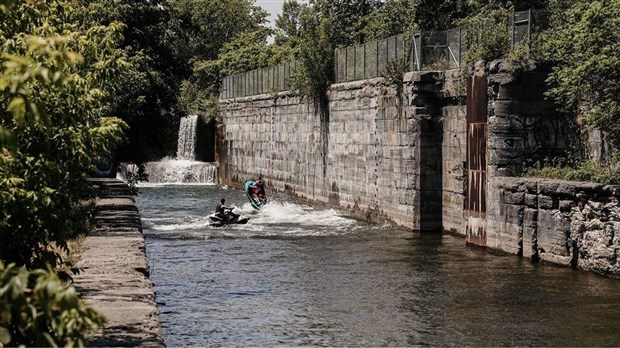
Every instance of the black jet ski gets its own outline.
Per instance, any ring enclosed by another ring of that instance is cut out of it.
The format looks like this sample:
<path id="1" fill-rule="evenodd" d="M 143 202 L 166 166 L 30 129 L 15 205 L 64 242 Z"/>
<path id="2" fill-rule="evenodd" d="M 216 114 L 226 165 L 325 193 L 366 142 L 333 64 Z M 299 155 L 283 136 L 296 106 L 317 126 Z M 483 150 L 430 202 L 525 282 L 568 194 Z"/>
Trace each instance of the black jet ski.
<path id="1" fill-rule="evenodd" d="M 212 226 L 218 227 L 226 225 L 237 224 L 245 224 L 249 221 L 249 217 L 242 217 L 238 214 L 235 213 L 231 210 L 227 210 L 224 215 L 224 220 L 220 216 L 214 213 L 208 217 L 210 221 Z"/>
<path id="2" fill-rule="evenodd" d="M 266 199 L 264 196 L 264 192 L 261 199 L 253 187 L 255 187 L 255 183 L 253 180 L 249 180 L 245 182 L 245 189 L 246 195 L 248 198 L 251 204 L 255 209 L 259 210 L 263 207 L 262 206 L 266 204 Z"/>

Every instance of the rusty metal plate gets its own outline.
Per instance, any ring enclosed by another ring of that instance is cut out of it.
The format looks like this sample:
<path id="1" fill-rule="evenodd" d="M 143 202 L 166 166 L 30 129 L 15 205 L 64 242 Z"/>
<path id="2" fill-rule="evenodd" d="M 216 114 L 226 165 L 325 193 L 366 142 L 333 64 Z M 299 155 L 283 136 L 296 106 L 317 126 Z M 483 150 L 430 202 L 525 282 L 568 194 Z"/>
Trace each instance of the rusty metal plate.
<path id="1" fill-rule="evenodd" d="M 465 215 L 467 219 L 466 238 L 468 243 L 482 246 L 486 246 L 487 176 L 487 145 L 488 141 L 487 126 L 487 81 L 485 76 L 474 76 L 468 78 L 467 85 L 467 194 L 465 204 Z"/>

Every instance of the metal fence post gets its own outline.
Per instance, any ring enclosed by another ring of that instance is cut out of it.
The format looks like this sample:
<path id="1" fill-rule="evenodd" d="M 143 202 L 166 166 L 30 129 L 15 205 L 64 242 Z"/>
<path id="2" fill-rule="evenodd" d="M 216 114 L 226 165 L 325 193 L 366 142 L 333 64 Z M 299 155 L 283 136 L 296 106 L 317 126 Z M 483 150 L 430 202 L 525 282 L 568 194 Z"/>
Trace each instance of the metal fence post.
<path id="1" fill-rule="evenodd" d="M 459 60 L 458 64 L 459 68 L 461 67 L 462 63 L 462 31 L 463 25 L 459 26 Z"/>
<path id="2" fill-rule="evenodd" d="M 353 46 L 353 79 L 354 81 L 357 80 L 357 47 L 355 46 Z"/>
<path id="3" fill-rule="evenodd" d="M 515 23 L 516 15 L 515 17 L 515 13 L 513 10 L 512 15 L 512 32 L 511 39 L 512 37 L 511 48 L 514 49 L 515 47 L 515 30 L 516 28 Z"/>
<path id="4" fill-rule="evenodd" d="M 391 37 L 388 37 L 386 40 L 386 51 L 387 49 L 386 58 L 386 62 L 387 64 L 390 60 L 390 42 Z"/>
<path id="5" fill-rule="evenodd" d="M 338 49 L 336 48 L 334 53 L 335 61 L 335 78 L 336 82 L 339 82 L 338 66 L 339 64 L 338 53 Z"/>
<path id="6" fill-rule="evenodd" d="M 418 57 L 418 70 L 421 71 L 423 67 L 423 63 L 424 43 L 424 32 L 420 31 L 419 33 Z"/>
<path id="7" fill-rule="evenodd" d="M 363 44 L 363 78 L 366 79 L 367 77 L 366 60 L 366 44 Z"/>
<path id="8" fill-rule="evenodd" d="M 394 59 L 396 63 L 398 60 L 398 43 L 397 36 L 395 36 L 393 37 L 394 41 Z"/>
<path id="9" fill-rule="evenodd" d="M 528 11 L 528 36 L 527 34 L 528 40 L 528 46 L 532 45 L 531 44 L 532 25 L 532 11 L 531 7 Z"/>
<path id="10" fill-rule="evenodd" d="M 375 50 L 376 59 L 375 66 L 376 64 L 376 69 L 375 71 L 378 76 L 382 73 L 379 72 L 379 41 L 381 40 L 377 40 L 375 41 L 376 47 L 376 52 Z"/>
<path id="11" fill-rule="evenodd" d="M 345 48 L 345 67 L 344 65 L 345 71 L 345 77 L 343 81 L 347 81 L 348 79 L 348 48 L 349 47 Z"/>

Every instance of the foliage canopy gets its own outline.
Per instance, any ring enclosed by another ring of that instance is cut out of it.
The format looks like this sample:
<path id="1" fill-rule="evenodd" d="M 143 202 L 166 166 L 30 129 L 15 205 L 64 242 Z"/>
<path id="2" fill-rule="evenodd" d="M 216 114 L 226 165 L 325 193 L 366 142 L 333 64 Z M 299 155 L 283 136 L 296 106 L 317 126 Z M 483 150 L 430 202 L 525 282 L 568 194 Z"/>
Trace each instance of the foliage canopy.
<path id="1" fill-rule="evenodd" d="M 0 105 L 5 106 L 0 112 L 0 127 L 4 136 L 0 146 L 0 219 L 0 259 L 32 268 L 41 267 L 48 263 L 54 266 L 61 264 L 63 259 L 48 246 L 52 243 L 66 250 L 66 240 L 88 226 L 80 205 L 89 190 L 84 178 L 89 168 L 100 155 L 109 153 L 112 144 L 120 139 L 124 123 L 116 118 L 106 117 L 106 98 L 114 89 L 108 81 L 124 71 L 125 64 L 123 52 L 116 49 L 115 44 L 120 38 L 121 25 L 117 23 L 106 26 L 91 26 L 87 29 L 81 29 L 76 10 L 69 1 L 48 0 L 37 2 L 25 2 L 11 6 L 0 24 L 0 45 L 2 52 L 2 65 L 0 69 Z"/>
<path id="2" fill-rule="evenodd" d="M 12 264 L 7 266 L 0 262 L 0 344 L 11 346 L 76 346 L 83 347 L 88 334 L 104 324 L 105 318 L 84 303 L 77 295 L 74 288 L 65 286 L 51 269 L 45 270 L 41 269 L 30 271 Z"/>
<path id="3" fill-rule="evenodd" d="M 604 131 L 611 144 L 616 148 L 620 148 L 620 77 L 620 7 L 620 0 L 602 0 L 587 2 L 578 2 L 564 13 L 564 21 L 550 31 L 545 38 L 545 58 L 553 63 L 554 68 L 549 78 L 551 88 L 548 93 L 566 111 L 583 115 L 587 123 Z"/>

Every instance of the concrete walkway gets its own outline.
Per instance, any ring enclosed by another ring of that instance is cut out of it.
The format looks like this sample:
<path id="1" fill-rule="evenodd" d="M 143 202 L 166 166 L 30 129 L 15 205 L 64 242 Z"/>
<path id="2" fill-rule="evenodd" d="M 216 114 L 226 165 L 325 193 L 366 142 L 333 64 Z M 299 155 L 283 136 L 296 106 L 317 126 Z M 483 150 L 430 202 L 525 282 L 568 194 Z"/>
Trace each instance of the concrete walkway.
<path id="1" fill-rule="evenodd" d="M 160 329 L 159 315 L 150 279 L 144 239 L 142 233 L 140 215 L 126 184 L 117 179 L 94 179 L 90 181 L 99 187 L 100 198 L 97 202 L 94 222 L 95 228 L 85 240 L 83 252 L 77 266 L 82 270 L 80 274 L 74 277 L 74 285 L 81 296 L 97 310 L 106 315 L 108 322 L 103 331 L 98 333 L 87 345 L 92 346 L 147 346 L 159 347 L 164 345 Z"/>

